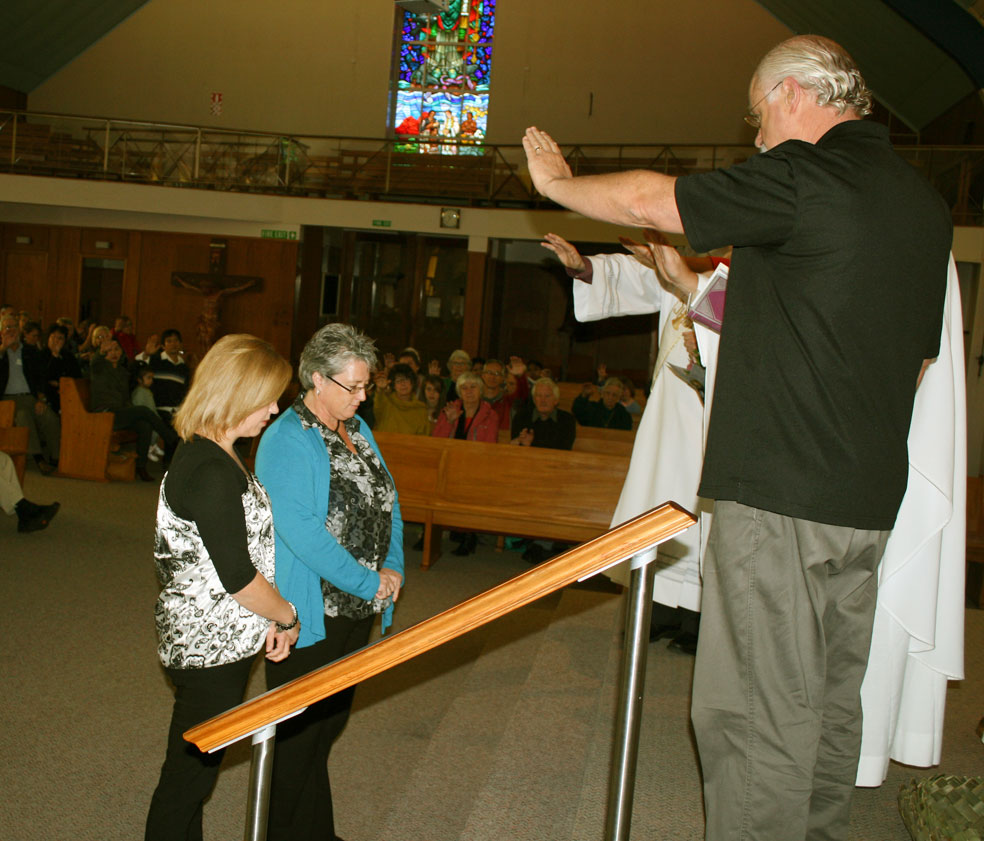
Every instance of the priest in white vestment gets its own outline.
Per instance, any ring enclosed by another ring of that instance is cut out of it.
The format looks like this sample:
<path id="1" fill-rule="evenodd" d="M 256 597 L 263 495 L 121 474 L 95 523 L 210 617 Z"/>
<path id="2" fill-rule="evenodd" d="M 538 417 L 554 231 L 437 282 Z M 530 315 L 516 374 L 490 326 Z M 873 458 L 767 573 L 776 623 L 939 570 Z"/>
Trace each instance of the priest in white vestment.
<path id="1" fill-rule="evenodd" d="M 939 357 L 927 368 L 916 393 L 908 441 L 909 472 L 906 492 L 881 562 L 871 649 L 861 693 L 864 720 L 857 785 L 880 786 L 886 776 L 890 758 L 907 765 L 928 766 L 940 764 L 945 698 L 948 680 L 963 679 L 963 648 L 965 565 L 966 427 L 963 331 L 958 276 L 951 256 Z"/>
<path id="2" fill-rule="evenodd" d="M 638 427 L 627 476 L 611 522 L 614 527 L 668 500 L 696 514 L 702 509 L 697 493 L 703 457 L 704 406 L 697 391 L 669 369 L 669 364 L 685 370 L 691 361 L 684 343 L 684 332 L 692 328 L 687 313 L 687 294 L 659 281 L 656 272 L 629 254 L 607 254 L 582 258 L 592 266 L 592 283 L 573 280 L 575 318 L 583 322 L 618 316 L 660 313 L 659 349 L 650 393 Z M 654 585 L 654 600 L 664 605 L 700 611 L 700 568 L 701 522 L 659 547 Z M 575 250 L 564 239 L 549 234 L 543 243 L 565 261 L 560 249 Z M 630 567 L 626 562 L 605 573 L 619 583 L 628 584 Z"/>

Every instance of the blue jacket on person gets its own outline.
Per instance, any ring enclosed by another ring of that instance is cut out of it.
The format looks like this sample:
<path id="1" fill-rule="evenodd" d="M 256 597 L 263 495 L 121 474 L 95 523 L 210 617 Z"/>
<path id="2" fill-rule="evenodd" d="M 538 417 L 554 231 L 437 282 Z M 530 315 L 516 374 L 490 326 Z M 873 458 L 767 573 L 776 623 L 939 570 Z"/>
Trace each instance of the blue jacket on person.
<path id="1" fill-rule="evenodd" d="M 294 409 L 290 408 L 267 429 L 261 439 L 256 458 L 256 474 L 270 496 L 273 510 L 276 556 L 276 584 L 281 594 L 295 605 L 301 625 L 297 646 L 307 647 L 324 638 L 324 604 L 321 586 L 322 578 L 342 590 L 370 601 L 379 589 L 380 574 L 360 564 L 325 527 L 329 504 L 331 468 L 329 455 L 320 431 L 313 427 L 305 429 Z M 398 499 L 394 497 L 390 546 L 383 567 L 404 574 L 403 530 Z M 385 465 L 370 429 L 356 416 L 362 433 Z M 384 632 L 392 622 L 392 603 L 382 614 L 382 628 Z"/>

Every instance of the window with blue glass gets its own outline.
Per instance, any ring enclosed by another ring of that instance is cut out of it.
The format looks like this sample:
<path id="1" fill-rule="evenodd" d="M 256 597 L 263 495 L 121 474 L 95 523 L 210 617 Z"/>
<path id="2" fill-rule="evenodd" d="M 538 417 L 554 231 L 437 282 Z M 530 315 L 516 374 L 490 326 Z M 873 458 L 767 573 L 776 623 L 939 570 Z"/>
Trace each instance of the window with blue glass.
<path id="1" fill-rule="evenodd" d="M 403 11 L 391 127 L 403 151 L 416 151 L 433 154 L 482 154 L 481 144 L 486 134 L 490 91 L 490 76 L 496 0 L 450 0 L 448 11 L 429 15 Z"/>

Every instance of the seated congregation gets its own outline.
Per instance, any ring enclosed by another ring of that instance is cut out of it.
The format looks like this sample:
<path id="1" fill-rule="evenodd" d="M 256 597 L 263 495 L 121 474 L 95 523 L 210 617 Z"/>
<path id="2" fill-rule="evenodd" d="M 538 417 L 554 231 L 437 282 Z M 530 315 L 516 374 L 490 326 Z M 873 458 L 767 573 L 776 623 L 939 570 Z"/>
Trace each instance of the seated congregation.
<path id="1" fill-rule="evenodd" d="M 417 351 L 410 347 L 382 355 L 357 410 L 360 417 L 378 435 L 391 462 L 408 519 L 424 527 L 414 548 L 422 549 L 424 568 L 439 558 L 442 529 L 448 528 L 457 543 L 455 554 L 468 554 L 475 549 L 480 534 L 516 538 L 506 544 L 523 552 L 534 538 L 558 541 L 557 547 L 602 533 L 608 525 L 633 443 L 632 422 L 611 423 L 612 380 L 601 365 L 598 384 L 557 383 L 536 360 L 473 358 L 461 348 L 450 353 L 444 365 L 432 358 L 425 368 Z M 192 381 L 195 360 L 184 353 L 180 331 L 168 328 L 139 342 L 128 317 L 118 317 L 113 327 L 61 318 L 44 328 L 26 314 L 3 308 L 3 345 L 0 349 L 0 396 L 15 403 L 15 424 L 28 427 L 27 452 L 41 473 L 92 479 L 134 479 L 158 481 L 147 468 L 156 461 L 167 469 L 179 441 L 171 422 Z M 619 420 L 627 417 L 621 384 L 615 402 Z M 591 481 L 573 487 L 568 470 Z M 530 506 L 516 505 L 516 493 L 529 494 Z M 538 512 L 534 517 L 515 516 L 518 506 Z M 550 553 L 535 552 L 528 560 L 544 560 Z M 549 450 L 576 452 L 548 456 Z M 572 391 L 582 388 L 572 407 Z M 507 452 L 495 444 L 514 444 Z M 564 486 L 563 500 L 555 492 Z"/>

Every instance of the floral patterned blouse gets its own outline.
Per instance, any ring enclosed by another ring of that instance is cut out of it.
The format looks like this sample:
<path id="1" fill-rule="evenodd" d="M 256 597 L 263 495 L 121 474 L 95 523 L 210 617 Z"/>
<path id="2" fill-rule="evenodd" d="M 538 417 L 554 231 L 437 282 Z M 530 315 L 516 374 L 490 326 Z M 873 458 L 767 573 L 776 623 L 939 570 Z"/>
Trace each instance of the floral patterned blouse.
<path id="1" fill-rule="evenodd" d="M 391 537 L 392 514 L 396 495 L 393 480 L 368 441 L 359 431 L 360 421 L 354 418 L 344 421 L 345 430 L 356 451 L 351 453 L 339 434 L 326 426 L 305 406 L 302 393 L 292 405 L 304 428 L 317 427 L 325 443 L 331 466 L 329 507 L 326 518 L 325 527 L 343 548 L 365 567 L 378 572 L 385 561 Z M 322 579 L 322 588 L 326 617 L 364 618 L 387 609 L 392 598 L 366 600 L 341 590 Z"/>

